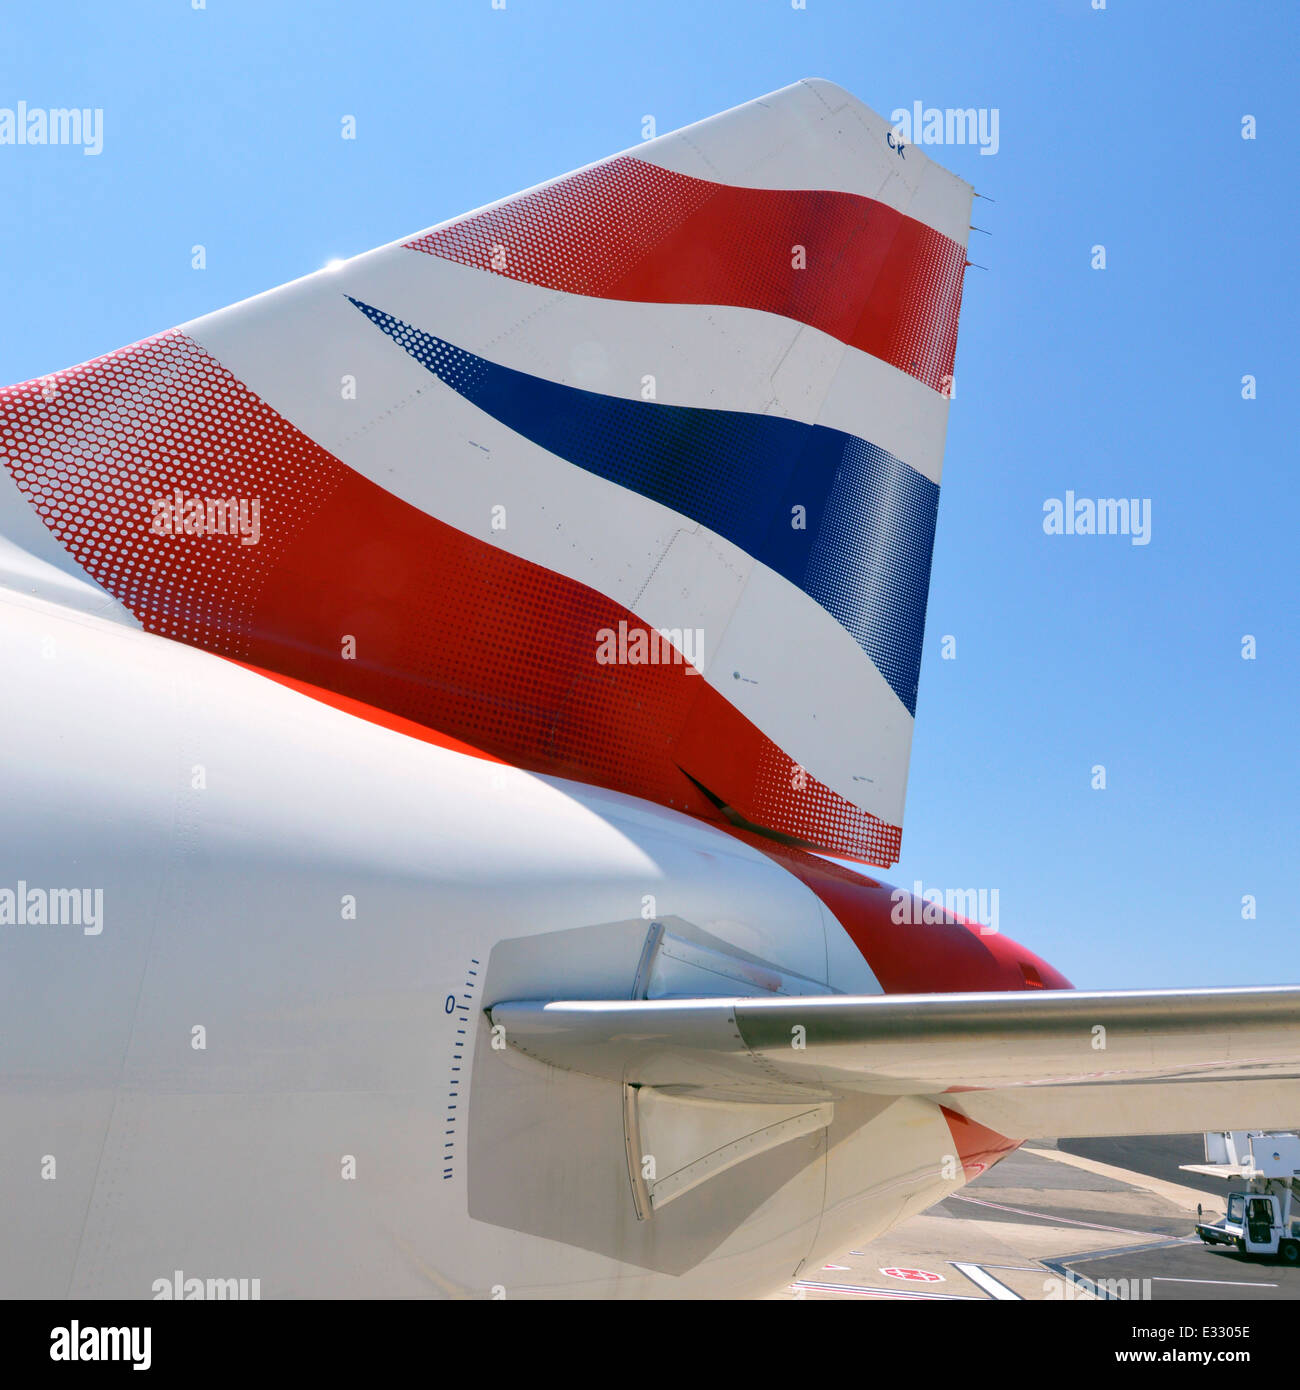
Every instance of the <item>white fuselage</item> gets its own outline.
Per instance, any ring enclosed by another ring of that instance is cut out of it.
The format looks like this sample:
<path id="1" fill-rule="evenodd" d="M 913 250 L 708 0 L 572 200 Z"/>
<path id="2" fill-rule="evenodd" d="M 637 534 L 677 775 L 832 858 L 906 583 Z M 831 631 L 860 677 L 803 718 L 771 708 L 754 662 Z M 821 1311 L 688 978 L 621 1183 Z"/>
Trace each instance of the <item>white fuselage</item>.
<path id="1" fill-rule="evenodd" d="M 0 802 L 0 888 L 18 908 L 0 928 L 0 1173 L 0 1296 L 152 1296 L 183 1278 L 259 1280 L 260 1296 L 754 1295 L 777 1291 L 801 1270 L 952 1191 L 952 1139 L 936 1104 L 911 1098 L 838 1101 L 834 1123 L 734 1166 L 640 1222 L 632 1201 L 624 1143 L 622 1087 L 492 1049 L 483 1007 L 506 997 L 628 998 L 650 921 L 670 922 L 682 948 L 660 960 L 651 993 L 877 992 L 863 958 L 815 894 L 770 858 L 728 834 L 649 802 L 511 768 L 383 728 L 216 657 L 84 612 L 0 590 L 4 794 Z"/>

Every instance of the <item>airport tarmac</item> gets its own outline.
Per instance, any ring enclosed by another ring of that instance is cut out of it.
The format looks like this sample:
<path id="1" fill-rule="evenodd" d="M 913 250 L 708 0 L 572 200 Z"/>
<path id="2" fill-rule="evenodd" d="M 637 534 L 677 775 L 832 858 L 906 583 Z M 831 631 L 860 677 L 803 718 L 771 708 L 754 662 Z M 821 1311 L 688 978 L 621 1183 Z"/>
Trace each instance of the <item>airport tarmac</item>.
<path id="1" fill-rule="evenodd" d="M 1207 1248 L 1193 1235 L 1198 1202 L 1208 1217 L 1221 1217 L 1230 1183 L 1180 1171 L 1178 1164 L 1204 1162 L 1201 1134 L 1141 1138 L 1032 1141 L 943 1202 L 817 1270 L 805 1269 L 783 1296 L 802 1299 L 989 1300 L 1013 1301 L 1130 1298 L 1154 1301 L 1300 1299 L 1300 1268 L 1244 1257 L 1224 1247 Z"/>

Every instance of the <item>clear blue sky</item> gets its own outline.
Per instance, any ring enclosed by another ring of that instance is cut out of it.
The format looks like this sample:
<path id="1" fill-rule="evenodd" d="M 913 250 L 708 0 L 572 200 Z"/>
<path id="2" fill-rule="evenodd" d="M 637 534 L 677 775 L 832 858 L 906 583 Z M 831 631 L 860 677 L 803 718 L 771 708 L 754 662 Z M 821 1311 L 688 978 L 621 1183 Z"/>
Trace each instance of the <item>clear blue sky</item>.
<path id="1" fill-rule="evenodd" d="M 771 0 L 507 0 L 349 3 L 153 2 L 10 7 L 0 48 L 0 105 L 103 107 L 104 153 L 0 147 L 0 254 L 5 294 L 0 379 L 18 381 L 83 360 L 636 143 L 647 113 L 666 131 L 809 75 L 834 79 L 886 115 L 900 105 L 998 108 L 1000 152 L 960 147 L 931 152 L 997 201 L 977 201 L 971 259 L 959 347 L 902 862 L 894 882 L 999 889 L 1001 925 L 1085 986 L 1300 983 L 1297 703 L 1296 454 L 1297 5 L 1112 1 L 1099 13 L 1085 0 L 916 4 Z M 1041 505 L 1065 493 L 1151 498 L 1152 542 L 1043 535 Z M 1240 399 L 1242 374 L 1258 376 L 1258 400 Z M 1244 893 L 1257 895 L 1258 921 L 1241 921 Z M 1258 660 L 1240 659 L 1242 634 L 1257 636 Z M 357 141 L 339 139 L 342 115 L 357 117 Z M 192 244 L 207 246 L 208 269 L 190 269 Z M 957 637 L 957 660 L 939 659 L 942 635 Z M 1108 790 L 1090 789 L 1093 764 L 1106 765 Z M 1089 268 L 1093 244 L 1106 245 L 1108 269 Z M 1240 139 L 1242 115 L 1256 116 L 1258 139 Z"/>

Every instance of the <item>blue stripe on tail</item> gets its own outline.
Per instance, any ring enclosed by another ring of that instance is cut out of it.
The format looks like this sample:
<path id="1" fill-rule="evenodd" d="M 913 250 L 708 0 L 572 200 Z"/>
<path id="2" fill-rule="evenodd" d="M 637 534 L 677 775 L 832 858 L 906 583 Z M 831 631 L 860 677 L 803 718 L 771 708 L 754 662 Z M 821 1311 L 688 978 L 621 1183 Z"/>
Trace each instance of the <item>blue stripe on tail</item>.
<path id="1" fill-rule="evenodd" d="M 589 472 L 679 512 L 716 532 L 801 588 L 854 636 L 911 714 L 915 709 L 939 488 L 910 466 L 856 435 L 778 417 L 623 399 L 574 388 L 495 364 L 352 298 L 352 303 L 432 373 L 483 411 L 546 450 Z M 792 524 L 797 508 L 804 508 L 804 528 Z"/>

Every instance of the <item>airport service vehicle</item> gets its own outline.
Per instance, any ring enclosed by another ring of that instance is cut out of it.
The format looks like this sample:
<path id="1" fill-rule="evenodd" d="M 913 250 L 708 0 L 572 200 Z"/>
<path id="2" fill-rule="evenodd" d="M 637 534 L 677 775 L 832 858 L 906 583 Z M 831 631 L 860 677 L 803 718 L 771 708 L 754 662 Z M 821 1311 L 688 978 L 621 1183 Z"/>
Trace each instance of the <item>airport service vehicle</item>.
<path id="1" fill-rule="evenodd" d="M 1247 1181 L 1246 1190 L 1229 1193 L 1225 1218 L 1215 1223 L 1198 1221 L 1196 1232 L 1206 1245 L 1231 1245 L 1240 1253 L 1264 1256 L 1279 1256 L 1287 1263 L 1300 1264 L 1300 1219 L 1295 1218 L 1294 1197 L 1300 1178 L 1300 1136 L 1295 1133 L 1255 1132 L 1206 1132 L 1206 1163 L 1198 1165 L 1183 1165 L 1184 1170 L 1223 1178 L 1240 1177 Z"/>
<path id="2" fill-rule="evenodd" d="M 254 1279 L 263 1297 L 761 1296 L 944 1197 L 1028 1138 L 1281 1125 L 1300 1108 L 1300 989 L 1078 992 L 1048 963 L 956 902 L 892 888 L 881 874 L 898 859 L 972 192 L 841 88 L 809 80 L 135 345 L 0 391 L 0 707 L 5 795 L 0 808 L 0 1295 L 152 1297 Z"/>

